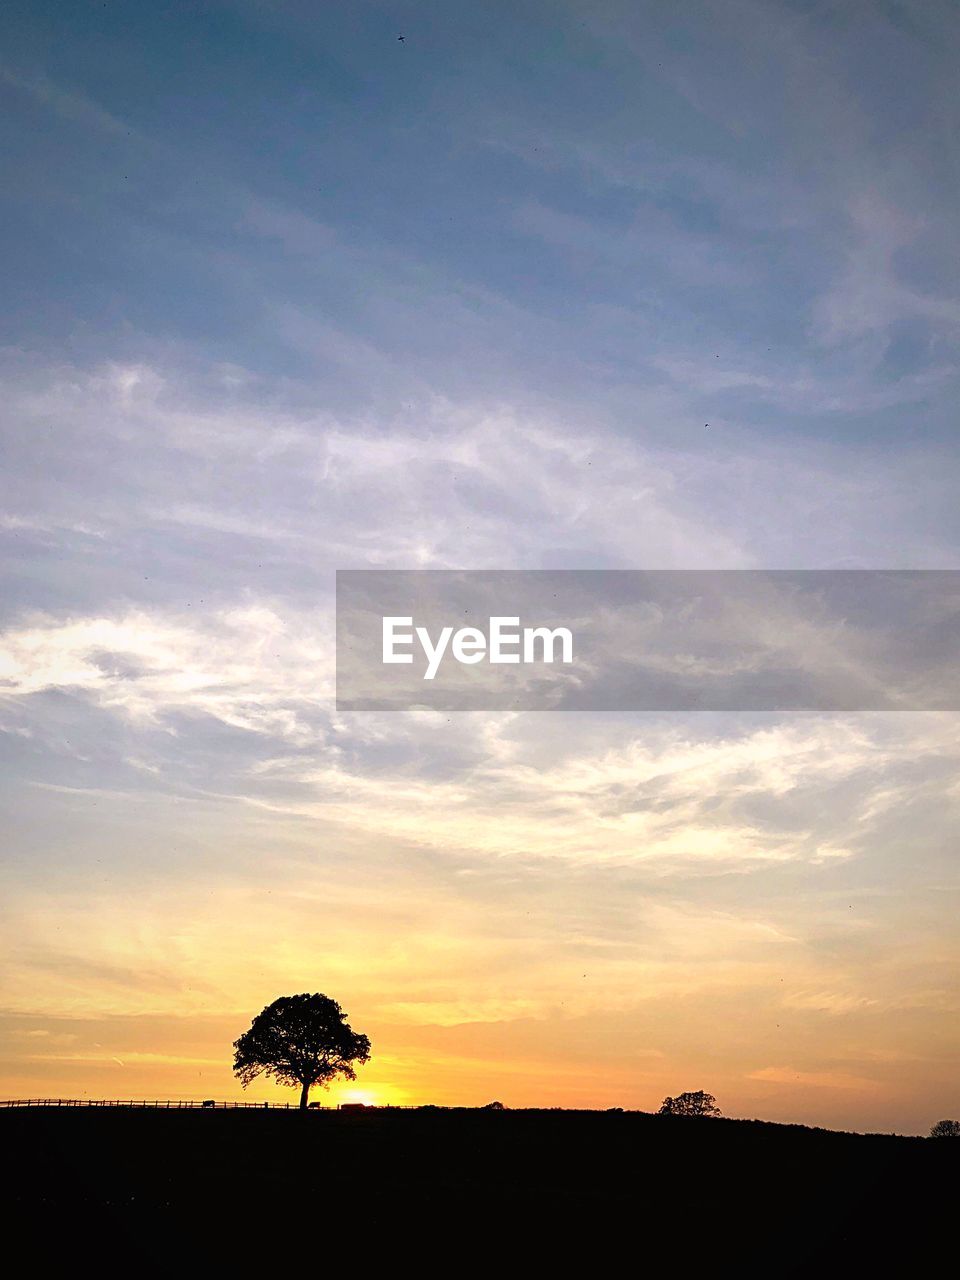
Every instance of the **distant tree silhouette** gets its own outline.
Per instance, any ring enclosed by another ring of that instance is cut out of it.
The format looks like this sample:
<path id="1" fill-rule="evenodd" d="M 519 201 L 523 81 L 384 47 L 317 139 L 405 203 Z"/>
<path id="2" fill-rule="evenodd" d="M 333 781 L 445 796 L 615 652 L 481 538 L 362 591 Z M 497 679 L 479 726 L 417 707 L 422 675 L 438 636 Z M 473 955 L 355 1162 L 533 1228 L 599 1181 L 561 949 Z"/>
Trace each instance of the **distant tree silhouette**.
<path id="1" fill-rule="evenodd" d="M 935 1123 L 932 1127 L 929 1134 L 931 1138 L 951 1137 L 960 1138 L 960 1121 L 951 1119 L 944 1119 Z"/>
<path id="2" fill-rule="evenodd" d="M 234 1044 L 235 1053 L 233 1069 L 245 1088 L 261 1074 L 274 1078 L 283 1084 L 301 1087 L 300 1108 L 306 1109 L 310 1087 L 316 1084 L 326 1085 L 338 1075 L 353 1081 L 356 1077 L 353 1064 L 369 1061 L 370 1043 L 367 1036 L 354 1033 L 346 1021 L 346 1015 L 337 1001 L 318 993 L 279 997 L 253 1019 L 251 1026 Z"/>
<path id="3" fill-rule="evenodd" d="M 485 1106 L 481 1109 L 502 1111 L 506 1109 L 503 1103 L 499 1101 L 493 1101 L 484 1105 Z"/>
<path id="4" fill-rule="evenodd" d="M 700 1090 L 692 1092 L 685 1092 L 675 1097 L 666 1097 L 657 1114 L 666 1115 L 699 1116 L 718 1116 L 722 1114 L 713 1095 Z"/>

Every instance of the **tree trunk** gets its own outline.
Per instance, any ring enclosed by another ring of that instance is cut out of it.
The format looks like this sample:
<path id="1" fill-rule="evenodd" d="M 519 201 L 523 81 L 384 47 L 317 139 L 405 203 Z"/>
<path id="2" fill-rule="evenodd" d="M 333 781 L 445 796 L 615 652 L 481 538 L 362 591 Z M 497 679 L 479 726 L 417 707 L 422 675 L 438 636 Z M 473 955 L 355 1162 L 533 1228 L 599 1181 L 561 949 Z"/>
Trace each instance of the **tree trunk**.
<path id="1" fill-rule="evenodd" d="M 306 1109 L 308 1104 L 308 1097 L 310 1086 L 310 1082 L 303 1082 L 300 1097 L 299 1105 L 300 1109 Z"/>

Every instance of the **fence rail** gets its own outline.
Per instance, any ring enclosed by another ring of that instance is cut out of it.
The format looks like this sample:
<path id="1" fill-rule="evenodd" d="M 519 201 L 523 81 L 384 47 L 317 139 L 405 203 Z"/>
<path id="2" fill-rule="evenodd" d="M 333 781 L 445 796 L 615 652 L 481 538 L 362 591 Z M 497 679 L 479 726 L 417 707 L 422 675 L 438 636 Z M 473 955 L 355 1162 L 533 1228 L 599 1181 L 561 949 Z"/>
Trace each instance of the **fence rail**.
<path id="1" fill-rule="evenodd" d="M 0 1107 L 11 1108 L 64 1107 L 133 1108 L 168 1109 L 268 1109 L 279 1110 L 300 1109 L 288 1102 L 269 1102 L 165 1099 L 167 1100 L 113 1099 L 32 1098 L 0 1100 Z M 318 1109 L 334 1109 L 330 1108 L 313 1108 Z"/>

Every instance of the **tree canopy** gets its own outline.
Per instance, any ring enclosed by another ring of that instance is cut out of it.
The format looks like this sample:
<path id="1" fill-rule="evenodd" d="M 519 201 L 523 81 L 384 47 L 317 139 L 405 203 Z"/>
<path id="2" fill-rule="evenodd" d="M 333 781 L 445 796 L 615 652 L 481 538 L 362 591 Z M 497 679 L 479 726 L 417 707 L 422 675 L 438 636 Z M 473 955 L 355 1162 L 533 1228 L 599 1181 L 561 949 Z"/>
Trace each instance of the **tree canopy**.
<path id="1" fill-rule="evenodd" d="M 245 1087 L 262 1074 L 275 1079 L 282 1084 L 301 1087 L 300 1106 L 306 1108 L 310 1088 L 316 1084 L 326 1085 L 337 1076 L 350 1080 L 356 1079 L 354 1065 L 370 1060 L 370 1042 L 367 1036 L 353 1032 L 340 1005 L 325 994 L 305 994 L 277 998 L 254 1018 L 250 1027 L 234 1044 L 234 1071 Z"/>
<path id="2" fill-rule="evenodd" d="M 960 1138 L 960 1121 L 952 1119 L 944 1119 L 937 1122 L 932 1126 L 929 1136 L 933 1138 L 944 1137 L 951 1137 Z"/>
<path id="3" fill-rule="evenodd" d="M 657 1114 L 666 1115 L 699 1116 L 718 1116 L 722 1114 L 713 1095 L 701 1090 L 685 1092 L 675 1097 L 666 1097 Z"/>

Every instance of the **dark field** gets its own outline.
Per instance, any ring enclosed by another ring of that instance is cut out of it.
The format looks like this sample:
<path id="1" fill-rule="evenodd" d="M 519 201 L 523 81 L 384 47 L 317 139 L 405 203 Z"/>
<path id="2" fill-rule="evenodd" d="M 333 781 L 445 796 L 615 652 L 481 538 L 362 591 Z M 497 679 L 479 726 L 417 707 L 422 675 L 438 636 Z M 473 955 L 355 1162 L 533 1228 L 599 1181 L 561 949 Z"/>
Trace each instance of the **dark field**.
<path id="1" fill-rule="evenodd" d="M 0 1111 L 0 1131 L 11 1223 L 3 1239 L 26 1239 L 33 1262 L 67 1251 L 75 1262 L 96 1260 L 126 1272 L 220 1259 L 225 1264 L 307 1247 L 312 1271 L 337 1270 L 356 1277 L 380 1263 L 408 1259 L 423 1273 L 450 1275 L 493 1264 L 513 1275 L 519 1267 L 684 1275 L 720 1268 L 764 1276 L 860 1273 L 934 1275 L 929 1252 L 943 1245 L 953 1254 L 960 1141 L 843 1134 L 756 1122 L 658 1117 L 641 1113 L 432 1111 L 292 1112 L 40 1109 Z M 278 1277 L 302 1272 L 294 1256 L 274 1259 Z"/>

